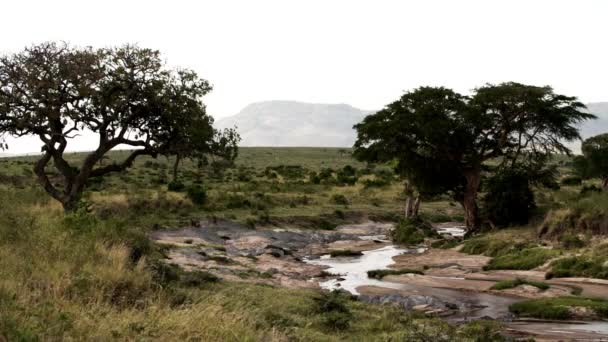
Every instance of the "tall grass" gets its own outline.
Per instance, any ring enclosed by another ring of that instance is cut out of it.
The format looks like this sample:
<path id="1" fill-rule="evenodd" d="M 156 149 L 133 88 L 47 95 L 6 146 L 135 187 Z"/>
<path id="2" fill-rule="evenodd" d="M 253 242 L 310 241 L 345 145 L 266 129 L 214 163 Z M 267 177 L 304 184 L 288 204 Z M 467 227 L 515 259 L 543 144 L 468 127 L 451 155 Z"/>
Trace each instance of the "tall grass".
<path id="1" fill-rule="evenodd" d="M 318 291 L 281 288 L 223 281 L 213 281 L 207 277 L 197 277 L 195 281 L 159 262 L 163 252 L 146 240 L 145 231 L 128 218 L 118 216 L 104 219 L 82 212 L 64 217 L 61 209 L 37 188 L 17 189 L 0 186 L 0 340 L 17 341 L 113 340 L 212 341 L 270 341 L 407 340 L 412 336 L 440 336 L 454 340 L 473 340 L 458 329 L 450 326 L 438 319 L 408 315 L 392 307 L 370 305 L 355 301 L 344 302 L 344 312 L 348 312 L 348 324 L 343 324 L 343 316 L 318 312 Z"/>

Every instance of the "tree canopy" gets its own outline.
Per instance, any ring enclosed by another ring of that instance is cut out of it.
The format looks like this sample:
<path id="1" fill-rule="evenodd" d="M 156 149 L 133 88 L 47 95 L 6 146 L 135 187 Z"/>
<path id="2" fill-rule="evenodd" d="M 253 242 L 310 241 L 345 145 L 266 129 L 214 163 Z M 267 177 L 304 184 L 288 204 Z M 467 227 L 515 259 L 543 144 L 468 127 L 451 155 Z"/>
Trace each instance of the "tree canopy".
<path id="1" fill-rule="evenodd" d="M 354 155 L 359 159 L 373 162 L 396 161 L 396 170 L 410 181 L 422 192 L 440 193 L 450 191 L 464 207 L 466 225 L 473 231 L 480 227 L 477 196 L 480 189 L 482 173 L 488 160 L 498 160 L 500 168 L 516 167 L 524 163 L 537 163 L 544 156 L 554 153 L 571 153 L 564 143 L 580 138 L 577 127 L 578 123 L 595 117 L 583 111 L 584 105 L 575 98 L 554 93 L 552 87 L 539 87 L 510 82 L 495 85 L 487 84 L 475 90 L 471 96 L 464 96 L 444 87 L 422 87 L 406 93 L 399 99 L 354 126 L 358 133 Z"/>
<path id="2" fill-rule="evenodd" d="M 199 78 L 195 72 L 183 69 L 175 70 L 165 66 L 158 51 L 128 45 L 117 48 L 94 49 L 90 47 L 80 48 L 51 42 L 30 47 L 19 53 L 0 57 L 0 136 L 20 136 L 32 135 L 40 138 L 42 155 L 34 167 L 38 180 L 47 192 L 68 210 L 73 209 L 79 200 L 88 178 L 124 170 L 130 166 L 137 157 L 142 155 L 175 154 L 179 151 L 215 153 L 215 148 L 221 145 L 231 150 L 236 144 L 218 141 L 219 132 L 212 128 L 213 118 L 208 115 L 202 99 L 212 88 L 207 80 Z M 81 165 L 72 165 L 63 157 L 70 139 L 84 132 L 92 132 L 99 137 L 98 147 L 87 155 Z M 133 147 L 131 154 L 123 162 L 102 166 L 95 166 L 108 152 L 119 146 Z M 51 162 L 63 179 L 61 186 L 50 180 L 45 169 Z M 239 136 L 232 132 L 226 136 L 234 138 Z"/>
<path id="3" fill-rule="evenodd" d="M 604 190 L 608 189 L 608 133 L 604 133 L 587 139 L 582 144 L 582 156 L 577 156 L 574 161 L 575 168 L 582 178 L 588 179 L 591 178 L 600 178 L 602 181 L 602 187 Z"/>

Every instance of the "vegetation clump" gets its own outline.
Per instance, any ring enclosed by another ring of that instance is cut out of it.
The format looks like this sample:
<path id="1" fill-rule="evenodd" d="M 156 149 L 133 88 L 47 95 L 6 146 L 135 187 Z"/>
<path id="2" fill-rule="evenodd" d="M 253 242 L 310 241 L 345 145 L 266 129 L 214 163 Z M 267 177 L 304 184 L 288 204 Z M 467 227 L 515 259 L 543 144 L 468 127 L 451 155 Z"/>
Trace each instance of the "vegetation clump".
<path id="1" fill-rule="evenodd" d="M 509 308 L 510 311 L 519 316 L 531 317 L 543 319 L 551 319 L 564 320 L 576 317 L 576 308 L 583 308 L 592 310 L 595 315 L 600 318 L 608 318 L 608 302 L 602 299 L 568 296 L 564 297 L 546 298 L 527 300 L 512 304 Z"/>
<path id="2" fill-rule="evenodd" d="M 509 252 L 493 258 L 488 264 L 484 266 L 484 270 L 529 270 L 540 266 L 556 256 L 560 255 L 560 251 L 552 249 L 540 247 L 535 247 L 533 248 L 525 249 Z"/>
<path id="3" fill-rule="evenodd" d="M 608 258 L 598 257 L 600 256 L 583 255 L 581 256 L 576 256 L 561 258 L 551 263 L 551 270 L 546 275 L 547 279 L 553 278 L 574 277 L 586 277 L 602 279 L 608 279 L 608 263 L 607 265 Z"/>
<path id="4" fill-rule="evenodd" d="M 521 285 L 530 285 L 535 287 L 541 290 L 546 290 L 550 288 L 550 285 L 546 283 L 537 281 L 528 280 L 520 278 L 517 278 L 513 280 L 503 280 L 496 283 L 489 289 L 494 290 L 502 290 L 514 288 Z"/>
<path id="5" fill-rule="evenodd" d="M 330 251 L 330 256 L 333 257 L 343 257 L 360 256 L 364 254 L 360 251 L 355 251 L 348 249 L 344 249 L 346 250 L 334 250 Z"/>
<path id="6" fill-rule="evenodd" d="M 378 270 L 371 270 L 367 272 L 368 277 L 370 278 L 379 279 L 379 280 L 389 275 L 413 274 L 423 275 L 424 273 L 422 271 L 413 269 L 380 269 Z"/>

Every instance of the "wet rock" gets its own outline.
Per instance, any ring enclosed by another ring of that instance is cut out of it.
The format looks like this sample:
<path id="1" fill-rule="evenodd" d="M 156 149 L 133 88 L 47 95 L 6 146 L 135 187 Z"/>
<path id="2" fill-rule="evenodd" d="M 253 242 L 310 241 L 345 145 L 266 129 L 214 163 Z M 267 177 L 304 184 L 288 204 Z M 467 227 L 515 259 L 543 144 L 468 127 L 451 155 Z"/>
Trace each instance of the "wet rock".
<path id="1" fill-rule="evenodd" d="M 281 258 L 281 257 L 285 256 L 285 254 L 283 250 L 276 248 L 267 248 L 265 251 L 265 253 L 269 254 L 277 258 Z"/>
<path id="2" fill-rule="evenodd" d="M 408 311 L 412 310 L 433 311 L 441 312 L 458 307 L 457 305 L 442 301 L 434 297 L 421 295 L 385 294 L 387 295 L 375 295 L 377 296 L 362 295 L 359 297 L 361 301 L 368 303 L 386 305 L 391 305 L 396 306 Z"/>

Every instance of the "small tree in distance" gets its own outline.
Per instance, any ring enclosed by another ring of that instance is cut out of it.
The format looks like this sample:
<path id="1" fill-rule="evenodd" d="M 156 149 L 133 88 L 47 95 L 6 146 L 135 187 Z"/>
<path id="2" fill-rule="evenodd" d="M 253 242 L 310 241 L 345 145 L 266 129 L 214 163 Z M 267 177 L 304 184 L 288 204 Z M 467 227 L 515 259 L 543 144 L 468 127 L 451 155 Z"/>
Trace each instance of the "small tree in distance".
<path id="1" fill-rule="evenodd" d="M 131 46 L 103 49 L 77 48 L 51 42 L 30 47 L 19 53 L 0 57 L 0 135 L 19 137 L 29 135 L 37 136 L 42 143 L 41 156 L 34 168 L 38 181 L 50 196 L 60 202 L 66 211 L 75 210 L 88 179 L 127 169 L 138 156 L 147 155 L 155 157 L 159 154 L 171 155 L 177 152 L 176 146 L 184 127 L 197 127 L 188 138 L 198 144 L 185 146 L 183 151 L 203 150 L 207 153 L 215 153 L 217 132 L 212 127 L 213 119 L 207 115 L 202 99 L 211 89 L 209 83 L 189 70 L 170 70 L 163 65 L 158 51 Z M 81 165 L 71 165 L 63 156 L 70 140 L 84 131 L 94 132 L 99 138 L 98 148 L 87 154 Z M 123 162 L 100 165 L 107 153 L 120 145 L 134 148 Z M 51 165 L 58 171 L 62 179 L 60 183 L 51 180 L 45 169 Z"/>
<path id="2" fill-rule="evenodd" d="M 574 161 L 574 165 L 577 172 L 581 177 L 586 179 L 593 178 L 601 178 L 602 190 L 608 190 L 608 133 L 604 133 L 587 139 L 582 144 L 582 156 L 577 156 Z"/>

